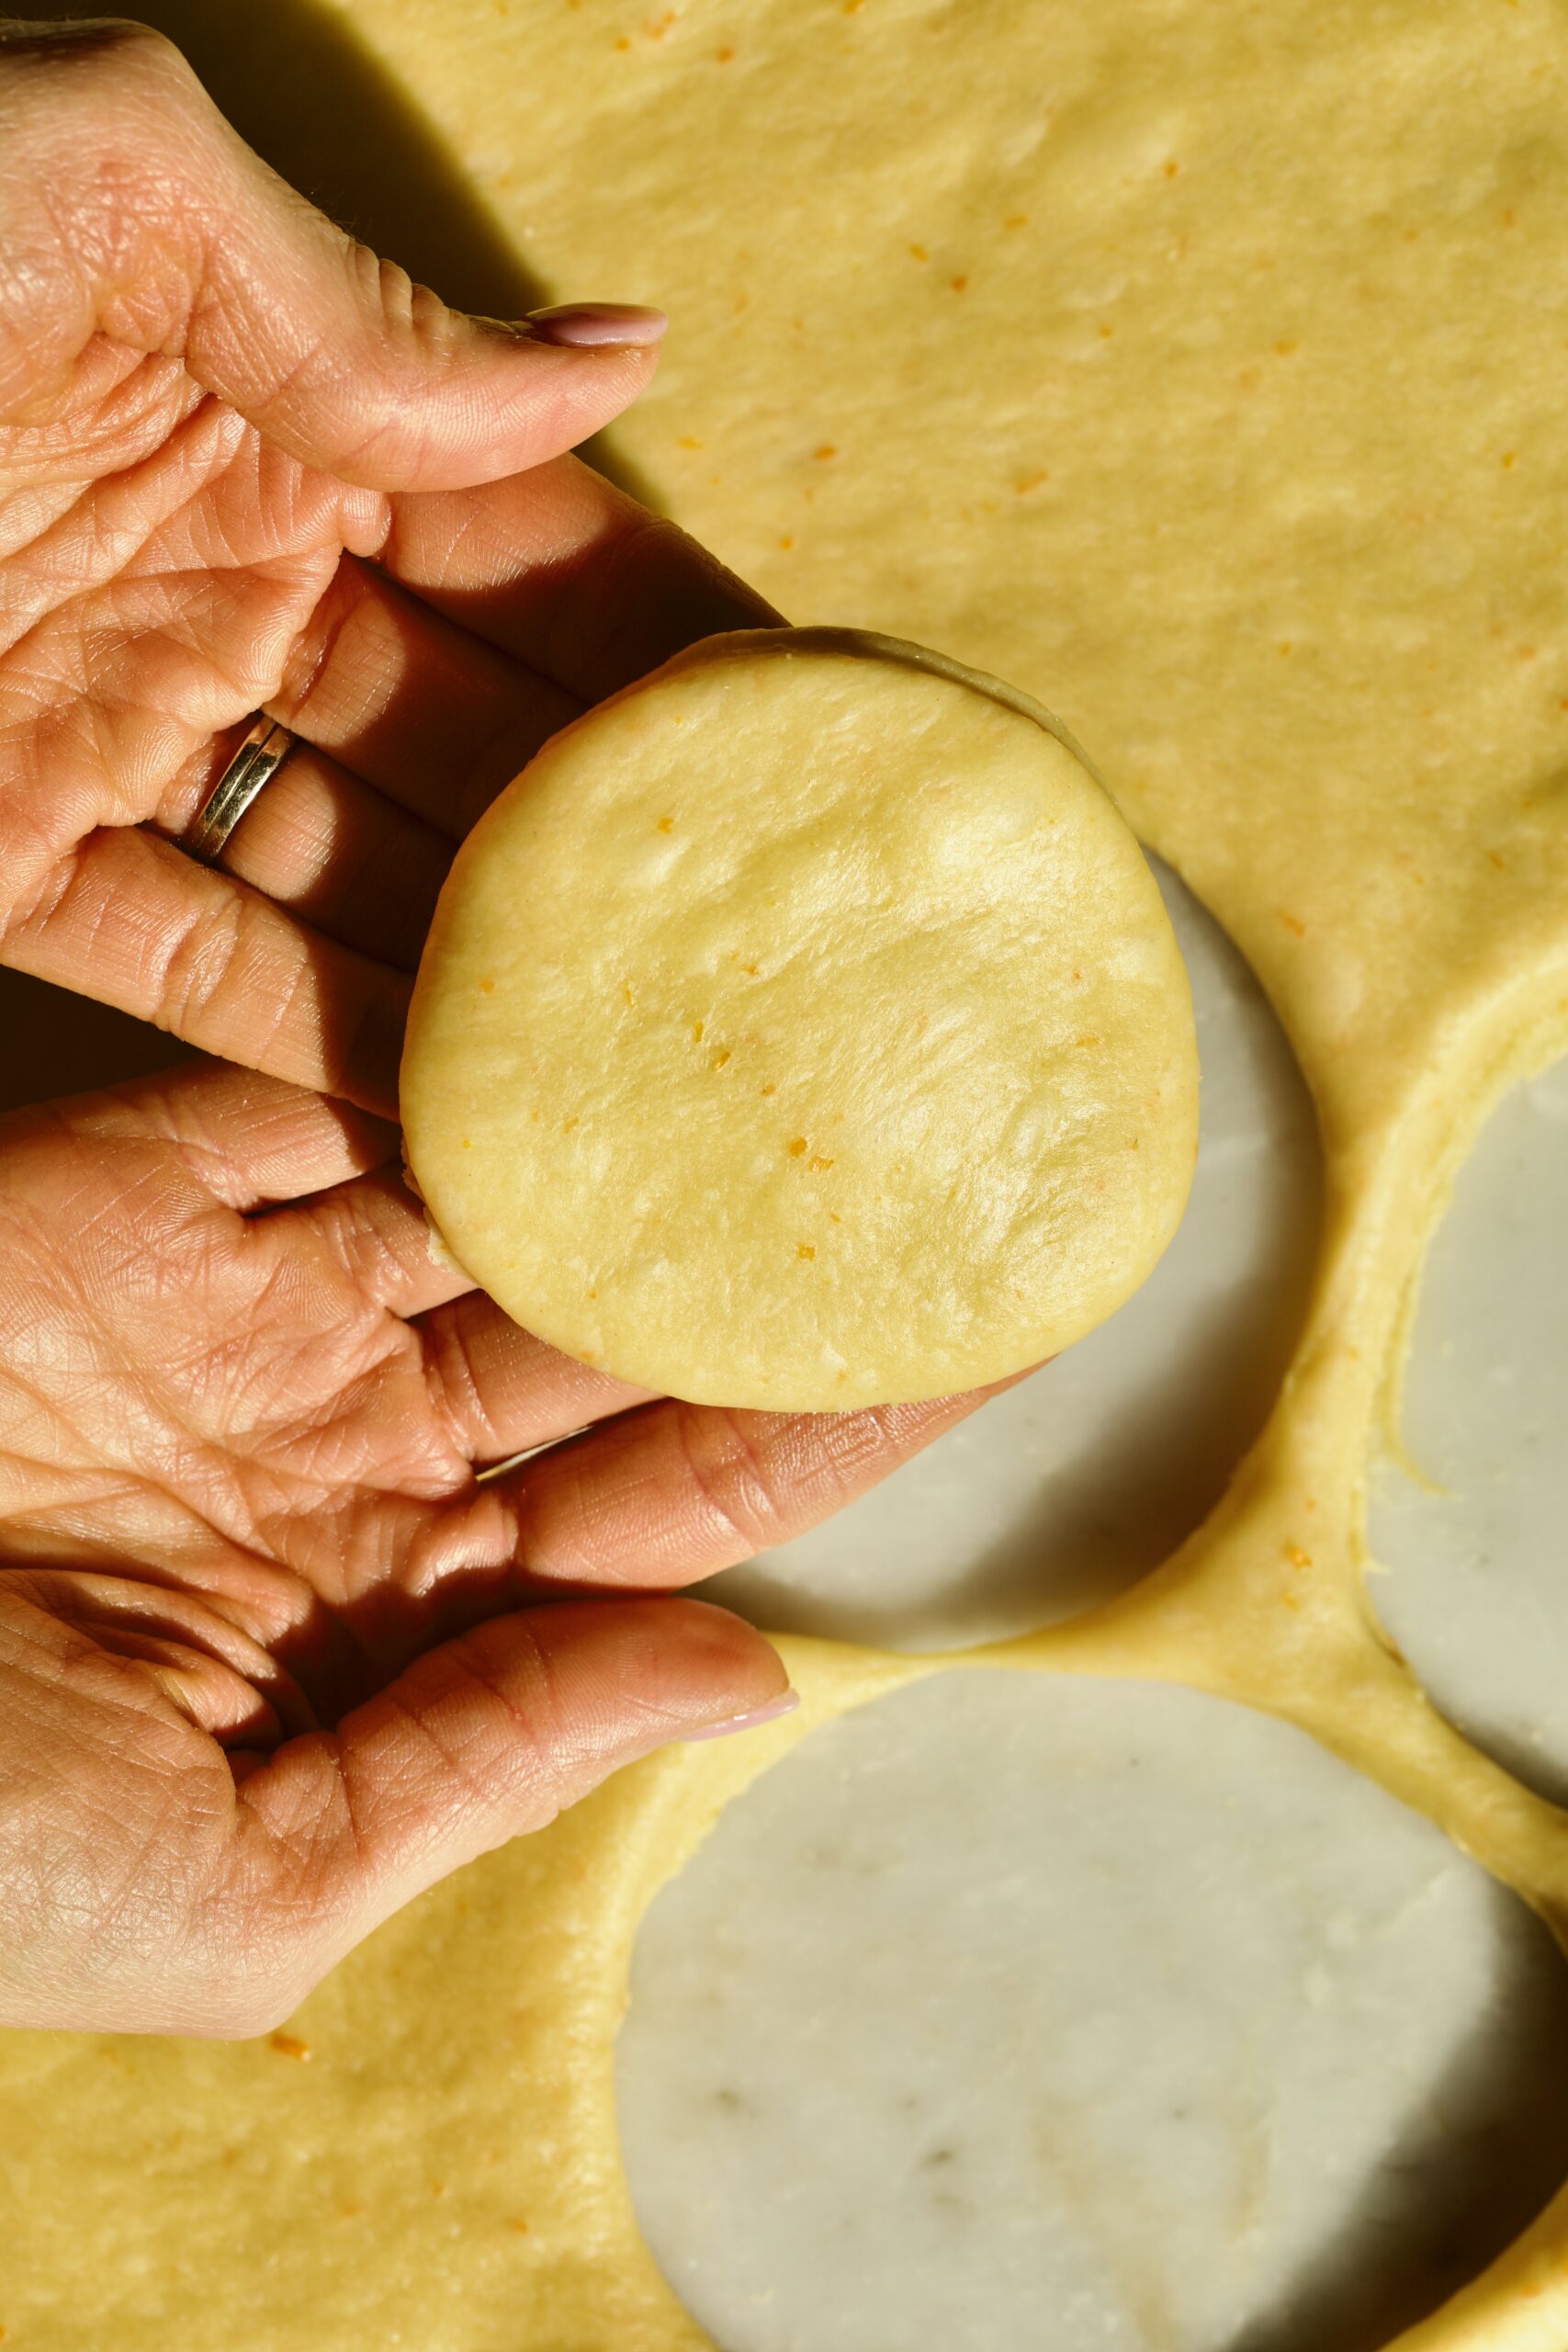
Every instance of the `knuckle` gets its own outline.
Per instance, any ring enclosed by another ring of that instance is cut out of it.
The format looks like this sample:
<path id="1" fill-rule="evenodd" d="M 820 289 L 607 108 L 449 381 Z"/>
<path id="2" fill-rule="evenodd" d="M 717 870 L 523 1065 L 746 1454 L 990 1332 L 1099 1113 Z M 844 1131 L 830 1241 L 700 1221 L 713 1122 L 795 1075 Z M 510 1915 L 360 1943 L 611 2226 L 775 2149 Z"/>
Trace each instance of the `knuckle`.
<path id="1" fill-rule="evenodd" d="M 271 700 L 291 724 L 310 710 L 319 724 L 343 720 L 349 714 L 378 716 L 391 687 L 401 679 L 400 644 L 391 618 L 361 566 L 344 556 L 288 650 L 278 686 Z"/>
<path id="2" fill-rule="evenodd" d="M 215 907 L 201 909 L 172 944 L 164 963 L 156 1017 L 160 1025 L 185 1032 L 214 1005 L 239 956 L 242 920 L 239 903 L 224 900 Z"/>
<path id="3" fill-rule="evenodd" d="M 680 1403 L 674 1415 L 677 1438 L 687 1470 L 724 1534 L 749 1555 L 777 1540 L 782 1531 L 782 1516 L 765 1461 L 751 1441 L 740 1415 L 713 1408 L 700 1409 Z"/>

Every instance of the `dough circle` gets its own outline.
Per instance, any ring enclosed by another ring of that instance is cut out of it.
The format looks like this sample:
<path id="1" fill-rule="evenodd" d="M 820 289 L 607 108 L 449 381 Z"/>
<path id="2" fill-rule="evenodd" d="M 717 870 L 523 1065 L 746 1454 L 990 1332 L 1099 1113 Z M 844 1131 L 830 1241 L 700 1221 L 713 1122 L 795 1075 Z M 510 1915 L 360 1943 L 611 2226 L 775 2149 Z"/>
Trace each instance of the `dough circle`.
<path id="1" fill-rule="evenodd" d="M 1127 825 L 1058 723 L 1021 695 L 920 650 L 855 631 L 776 629 L 707 639 L 555 736 L 490 809 L 457 857 L 419 969 L 400 1089 L 409 1160 L 438 1231 L 457 1260 L 517 1321 L 568 1353 L 638 1385 L 705 1403 L 810 1411 L 926 1397 L 997 1380 L 1062 1350 L 1110 1315 L 1149 1273 L 1179 1222 L 1196 1159 L 1198 1073 L 1190 990 L 1158 888 Z"/>

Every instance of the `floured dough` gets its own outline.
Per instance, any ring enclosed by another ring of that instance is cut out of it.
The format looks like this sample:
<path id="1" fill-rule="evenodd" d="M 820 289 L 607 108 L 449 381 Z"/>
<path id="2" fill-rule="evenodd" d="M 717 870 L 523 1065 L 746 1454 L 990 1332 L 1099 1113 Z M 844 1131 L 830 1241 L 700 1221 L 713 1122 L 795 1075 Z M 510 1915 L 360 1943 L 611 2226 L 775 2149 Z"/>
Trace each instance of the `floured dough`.
<path id="1" fill-rule="evenodd" d="M 421 967 L 403 1058 L 402 1107 L 410 1161 L 434 1222 L 463 1265 L 525 1326 L 570 1353 L 646 1387 L 714 1404 L 819 1410 L 941 1395 L 1003 1377 L 1065 1348 L 1116 1308 L 1151 1270 L 1180 1217 L 1196 1157 L 1197 1065 L 1190 993 L 1170 922 L 1132 833 L 1054 722 L 1021 698 L 913 649 L 849 632 L 766 631 L 710 640 L 589 714 L 549 742 L 468 836 L 443 892 Z"/>
<path id="2" fill-rule="evenodd" d="M 1290 1717 L 1438 1824 L 1559 1928 L 1568 1920 L 1565 1819 L 1457 1735 L 1378 1633 L 1361 1587 L 1364 1468 L 1390 1416 L 1409 1298 L 1451 1172 L 1500 1086 L 1568 1042 L 1568 33 L 1551 0 L 1265 0 L 1247 10 L 1200 0 L 333 0 L 510 235 L 547 300 L 601 295 L 667 301 L 675 322 L 658 383 L 613 436 L 622 465 L 795 616 L 898 629 L 1018 681 L 1091 743 L 1126 814 L 1214 911 L 1260 974 L 1300 1056 L 1322 1123 L 1327 1200 L 1314 1304 L 1273 1416 L 1208 1523 L 1134 1592 L 1068 1624 L 976 1655 L 991 1668 L 1176 1679 Z M 451 2351 L 694 2352 L 702 2344 L 636 2233 L 615 2145 L 609 2052 L 638 1911 L 737 1788 L 818 1721 L 942 1663 L 791 1645 L 807 1706 L 788 1725 L 641 1765 L 563 1821 L 443 1887 L 343 1964 L 291 2030 L 313 2054 L 12 2035 L 0 2049 L 0 2139 L 28 2154 L 8 2175 L 0 2319 L 27 2352 L 264 2343 L 269 2352 L 345 2352 L 400 2340 Z M 1401 2342 L 1401 2352 L 1560 2352 L 1568 2339 L 1568 2196 L 1509 2255 Z M 275 11 L 258 62 L 288 90 L 289 13 Z"/>

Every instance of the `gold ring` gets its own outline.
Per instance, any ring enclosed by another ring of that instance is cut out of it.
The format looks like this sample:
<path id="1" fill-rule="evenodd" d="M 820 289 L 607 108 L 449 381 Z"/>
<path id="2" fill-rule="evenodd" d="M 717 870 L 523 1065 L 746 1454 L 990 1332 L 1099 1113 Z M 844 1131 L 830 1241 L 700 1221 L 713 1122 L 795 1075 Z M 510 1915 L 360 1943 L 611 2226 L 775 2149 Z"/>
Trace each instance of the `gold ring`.
<path id="1" fill-rule="evenodd" d="M 297 740 L 284 726 L 264 716 L 258 716 L 180 840 L 180 845 L 194 860 L 215 866 L 239 822 L 291 752 Z"/>

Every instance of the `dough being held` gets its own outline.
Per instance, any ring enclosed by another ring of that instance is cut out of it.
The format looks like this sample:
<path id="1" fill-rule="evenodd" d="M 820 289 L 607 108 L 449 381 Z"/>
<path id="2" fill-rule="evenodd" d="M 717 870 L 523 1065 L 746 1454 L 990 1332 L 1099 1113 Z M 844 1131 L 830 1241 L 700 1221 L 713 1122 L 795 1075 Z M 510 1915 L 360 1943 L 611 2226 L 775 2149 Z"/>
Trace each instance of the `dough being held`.
<path id="1" fill-rule="evenodd" d="M 457 857 L 420 967 L 401 1077 L 408 1157 L 434 1220 L 458 1261 L 517 1321 L 565 1351 L 644 1386 L 703 1402 L 812 1411 L 929 1396 L 996 1380 L 1060 1350 L 1100 1322 L 1145 1278 L 1180 1219 L 1197 1150 L 1197 1063 L 1188 980 L 1157 888 L 1132 834 L 1062 729 L 1021 695 L 911 646 L 840 630 L 774 630 L 710 639 L 589 713 L 551 741 L 485 815 Z"/>

